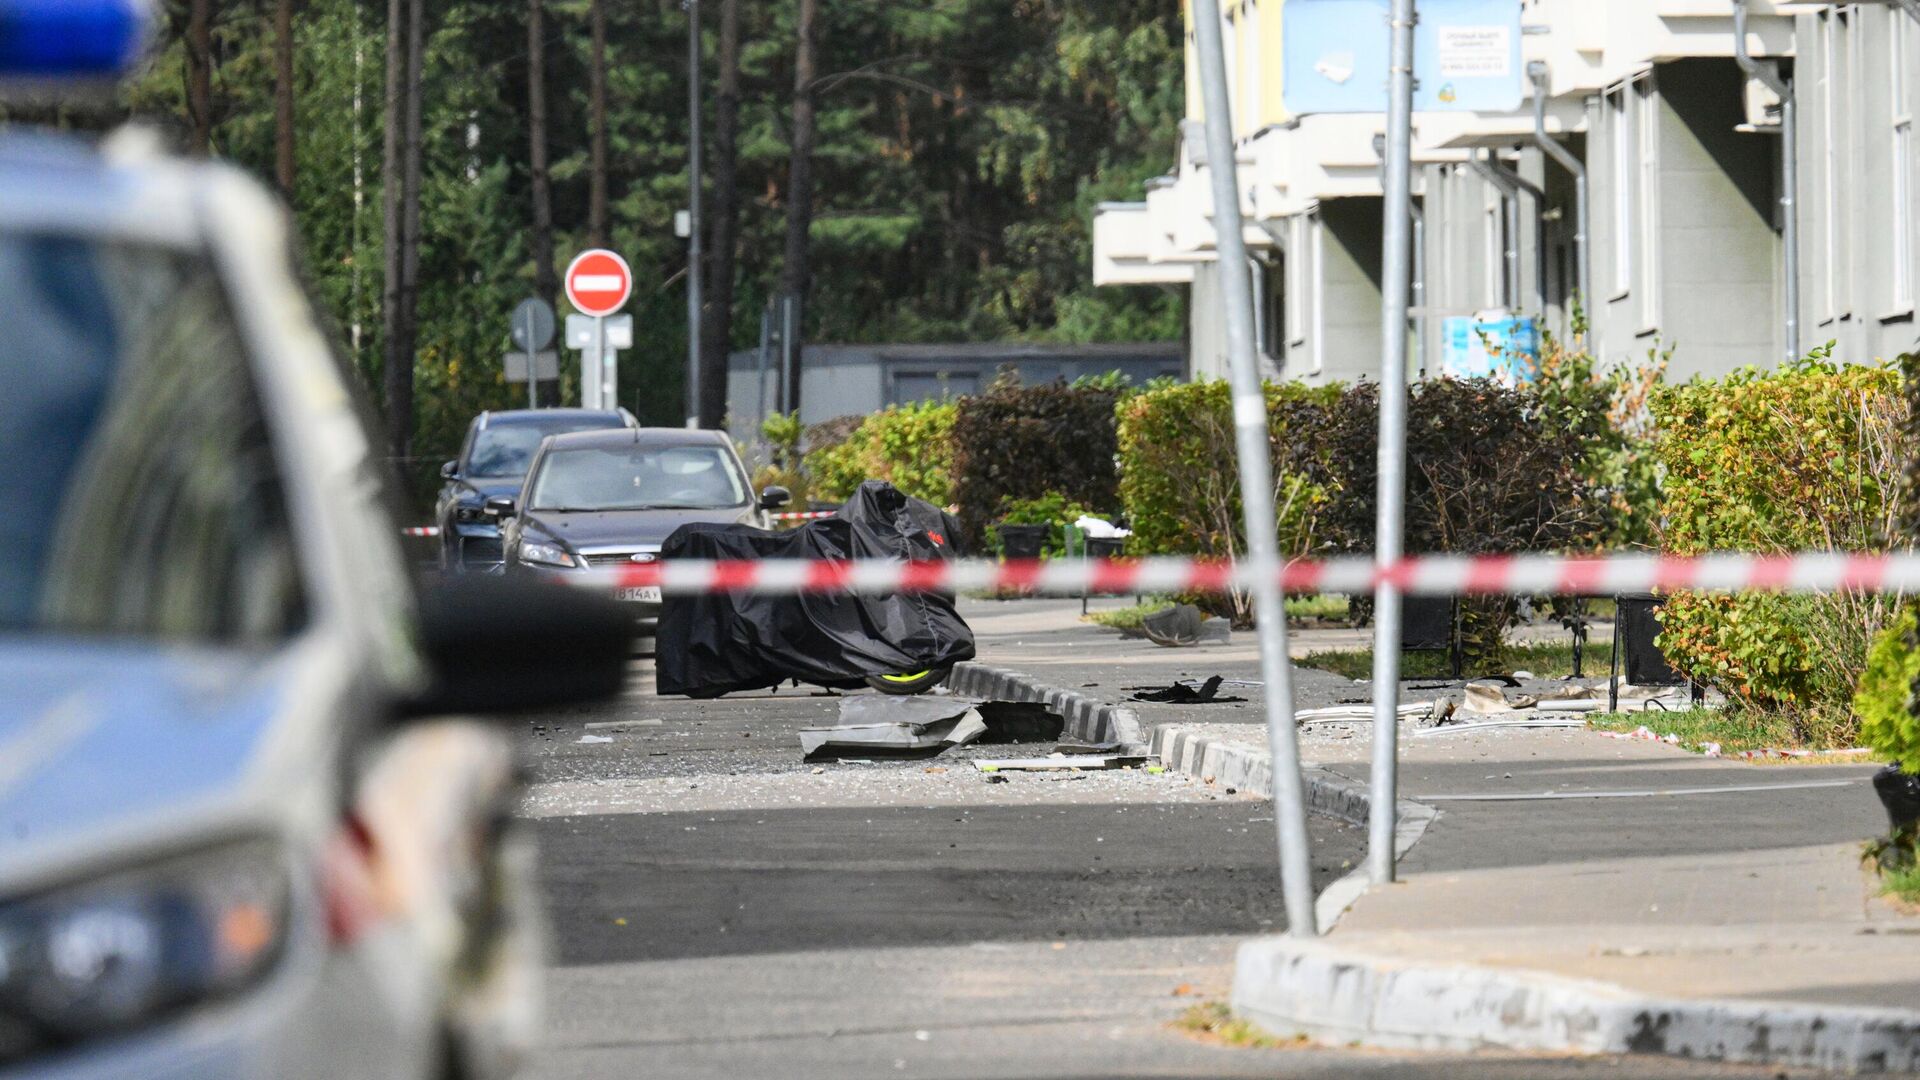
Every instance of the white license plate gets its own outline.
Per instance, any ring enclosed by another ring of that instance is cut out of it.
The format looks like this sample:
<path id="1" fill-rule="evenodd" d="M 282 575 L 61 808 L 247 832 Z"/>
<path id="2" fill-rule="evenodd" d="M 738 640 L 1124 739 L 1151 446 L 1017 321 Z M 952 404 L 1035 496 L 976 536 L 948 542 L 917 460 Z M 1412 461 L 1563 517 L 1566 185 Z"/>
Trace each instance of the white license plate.
<path id="1" fill-rule="evenodd" d="M 662 603 L 661 589 L 655 585 L 648 587 L 626 587 L 618 590 L 618 599 L 622 601 L 646 603 Z"/>

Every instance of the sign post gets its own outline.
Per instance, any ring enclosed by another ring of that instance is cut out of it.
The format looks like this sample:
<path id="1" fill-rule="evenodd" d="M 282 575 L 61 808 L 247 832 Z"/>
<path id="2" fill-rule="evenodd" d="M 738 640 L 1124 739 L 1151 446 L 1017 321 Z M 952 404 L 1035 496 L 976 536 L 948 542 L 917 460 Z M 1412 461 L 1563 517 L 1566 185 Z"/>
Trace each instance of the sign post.
<path id="1" fill-rule="evenodd" d="M 593 320 L 593 340 L 590 354 L 583 358 L 582 407 L 610 409 L 617 405 L 617 366 L 609 351 L 606 319 L 624 307 L 631 296 L 632 278 L 630 267 L 619 254 L 603 249 L 590 249 L 577 256 L 568 267 L 564 280 L 567 297 L 576 309 Z M 572 336 L 571 317 L 568 336 Z"/>
<path id="2" fill-rule="evenodd" d="M 546 376 L 541 352 L 552 344 L 555 331 L 555 312 L 546 301 L 536 296 L 524 300 L 516 307 L 511 320 L 511 338 L 516 348 L 524 355 L 527 373 L 528 391 L 528 408 L 538 408 L 538 379 Z"/>
<path id="3" fill-rule="evenodd" d="M 1269 419 L 1255 351 L 1255 308 L 1243 231 L 1219 0 L 1195 0 L 1192 5 L 1214 202 L 1213 216 L 1229 357 L 1239 476 L 1247 539 L 1247 557 L 1256 574 L 1252 590 L 1264 690 L 1278 850 L 1288 934 L 1311 937 L 1318 934 L 1311 860 L 1286 631 L 1269 450 Z"/>

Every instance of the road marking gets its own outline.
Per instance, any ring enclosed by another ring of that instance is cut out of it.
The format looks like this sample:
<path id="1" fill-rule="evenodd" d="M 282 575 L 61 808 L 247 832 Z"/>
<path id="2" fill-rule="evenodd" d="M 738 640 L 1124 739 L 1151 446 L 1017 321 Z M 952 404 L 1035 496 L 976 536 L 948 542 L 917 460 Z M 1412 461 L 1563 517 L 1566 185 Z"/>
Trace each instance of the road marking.
<path id="1" fill-rule="evenodd" d="M 1845 787 L 1857 784 L 1859 780 L 1832 780 L 1786 783 L 1662 789 L 1607 791 L 1582 791 L 1494 794 L 1418 795 L 1411 796 L 1420 801 L 1520 801 L 1677 796 Z"/>

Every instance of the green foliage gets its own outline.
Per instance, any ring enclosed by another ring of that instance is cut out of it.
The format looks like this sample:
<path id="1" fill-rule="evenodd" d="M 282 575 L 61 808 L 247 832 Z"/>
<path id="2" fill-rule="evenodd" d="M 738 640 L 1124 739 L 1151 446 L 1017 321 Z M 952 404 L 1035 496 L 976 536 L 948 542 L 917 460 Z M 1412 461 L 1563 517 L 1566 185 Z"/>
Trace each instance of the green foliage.
<path id="1" fill-rule="evenodd" d="M 760 435 L 771 460 L 755 471 L 753 483 L 756 492 L 771 486 L 785 487 L 793 496 L 792 509 L 803 510 L 810 505 L 811 479 L 804 469 L 801 447 L 805 429 L 796 412 L 787 414 L 772 414 L 763 421 Z"/>
<path id="2" fill-rule="evenodd" d="M 1003 500 L 986 531 L 989 552 L 998 554 L 1004 551 L 998 526 L 1002 524 L 1047 525 L 1050 531 L 1042 552 L 1043 558 L 1055 558 L 1065 554 L 1065 526 L 1093 512 L 1086 507 L 1075 502 L 1062 492 L 1054 491 L 1032 498 L 1010 498 Z"/>
<path id="3" fill-rule="evenodd" d="M 1821 354 L 1774 372 L 1747 369 L 1724 379 L 1665 389 L 1654 396 L 1658 459 L 1664 470 L 1662 546 L 1680 555 L 1722 550 L 1774 553 L 1802 550 L 1883 551 L 1898 525 L 1904 406 L 1897 373 L 1884 367 L 1838 367 Z M 1660 646 L 1679 670 L 1756 708 L 1781 710 L 1792 716 L 1801 740 L 1812 746 L 1849 745 L 1856 736 L 1852 697 L 1874 639 L 1894 615 L 1898 601 L 1878 594 L 1843 592 L 1819 596 L 1674 593 L 1663 607 Z"/>
<path id="4" fill-rule="evenodd" d="M 1119 506 L 1115 465 L 1115 406 L 1120 393 L 1100 387 L 1074 388 L 1063 382 L 1025 387 L 1000 379 L 986 395 L 960 399 L 952 430 L 953 494 L 970 546 L 984 539 L 987 526 L 1012 505 L 1053 496 L 1098 514 Z"/>
<path id="5" fill-rule="evenodd" d="M 1585 449 L 1579 470 L 1604 505 L 1599 509 L 1605 523 L 1595 541 L 1607 550 L 1653 547 L 1657 540 L 1660 487 L 1658 462 L 1653 452 L 1650 398 L 1661 382 L 1670 354 L 1651 349 L 1644 364 L 1619 364 L 1600 369 L 1577 326 L 1574 338 L 1565 341 L 1546 334 L 1530 387 L 1538 396 L 1545 426 L 1574 432 Z"/>
<path id="6" fill-rule="evenodd" d="M 1223 381 L 1155 387 L 1120 402 L 1117 440 L 1120 468 L 1120 497 L 1133 532 L 1129 547 L 1140 555 L 1185 554 L 1222 558 L 1236 557 L 1246 550 L 1229 386 Z M 1328 411 L 1341 395 L 1339 387 L 1309 387 L 1295 382 L 1266 385 L 1276 509 L 1283 555 L 1302 556 L 1313 548 L 1320 510 L 1332 496 L 1331 477 L 1318 465 L 1312 436 L 1324 428 Z"/>
<path id="7" fill-rule="evenodd" d="M 809 451 L 805 462 L 816 496 L 825 501 L 844 501 L 859 484 L 867 480 L 887 480 L 907 494 L 945 507 L 952 502 L 953 450 L 952 434 L 958 409 L 954 403 L 927 402 L 891 407 L 865 418 L 843 441 Z"/>
<path id="8" fill-rule="evenodd" d="M 1482 553 L 1591 547 L 1601 529 L 1603 498 L 1587 467 L 1595 427 L 1569 425 L 1570 405 L 1555 406 L 1537 390 L 1506 388 L 1486 380 L 1439 380 L 1418 385 L 1410 401 L 1407 550 Z M 1135 534 L 1134 549 L 1144 554 L 1180 553 L 1233 558 L 1245 550 L 1230 389 L 1219 382 L 1162 388 L 1137 395 L 1120 405 L 1121 493 Z M 1318 552 L 1372 550 L 1375 524 L 1378 394 L 1373 384 L 1311 388 L 1288 382 L 1265 388 L 1276 516 L 1283 558 Z M 1518 609 L 1508 600 L 1469 604 L 1465 617 L 1468 660 L 1491 667 Z M 1235 615 L 1245 616 L 1245 597 L 1234 597 Z"/>
<path id="9" fill-rule="evenodd" d="M 1903 609 L 1873 641 L 1852 705 L 1860 720 L 1860 739 L 1887 760 L 1898 763 L 1907 773 L 1920 774 L 1920 720 L 1915 711 L 1915 686 L 1920 680 L 1920 642 L 1913 608 Z"/>
<path id="10" fill-rule="evenodd" d="M 942 0 L 935 4 L 827 3 L 820 14 L 814 300 L 804 311 L 809 341 L 1036 340 L 1080 341 L 1177 340 L 1184 330 L 1184 300 L 1154 287 L 1095 288 L 1088 277 L 1093 210 L 1101 200 L 1128 197 L 1171 158 L 1183 106 L 1179 11 L 1164 0 Z M 500 376 L 509 310 L 534 289 L 526 95 L 526 5 L 520 0 L 451 0 L 428 8 L 423 117 L 424 163 L 416 445 L 425 484 L 477 410 L 520 406 L 525 392 Z M 319 298 L 370 386 L 381 385 L 382 162 L 386 9 L 352 0 L 305 0 L 296 18 L 297 181 L 290 200 Z M 610 242 L 634 267 L 636 345 L 623 358 L 618 400 L 650 425 L 679 423 L 685 355 L 684 243 L 663 225 L 687 199 L 684 19 L 678 4 L 608 5 Z M 786 212 L 794 4 L 744 4 L 738 188 L 742 204 L 733 346 L 749 348 L 780 265 Z M 588 5 L 582 0 L 546 4 L 548 114 L 557 262 L 585 245 L 588 184 Z M 215 154 L 264 176 L 273 164 L 271 4 L 214 5 L 213 140 Z M 184 5 L 166 5 L 152 61 L 121 93 L 116 112 L 184 129 Z M 713 86 L 715 24 L 708 23 L 708 87 Z M 563 363 L 563 387 L 577 395 L 571 363 Z"/>

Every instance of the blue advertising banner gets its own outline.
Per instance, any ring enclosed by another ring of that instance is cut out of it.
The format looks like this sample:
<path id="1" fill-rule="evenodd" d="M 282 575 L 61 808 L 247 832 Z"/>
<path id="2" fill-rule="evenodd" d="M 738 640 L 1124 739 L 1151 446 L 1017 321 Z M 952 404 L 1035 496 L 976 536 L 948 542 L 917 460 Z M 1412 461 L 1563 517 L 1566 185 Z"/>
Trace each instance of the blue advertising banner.
<path id="1" fill-rule="evenodd" d="M 1487 312 L 1477 316 L 1448 317 L 1442 320 L 1442 342 L 1441 375 L 1456 378 L 1488 377 L 1509 385 L 1529 383 L 1537 378 L 1540 340 L 1536 320 L 1507 318 L 1504 312 Z"/>
<path id="2" fill-rule="evenodd" d="M 1290 114 L 1386 112 L 1390 0 L 1287 0 L 1283 8 L 1283 101 Z M 1523 103 L 1520 0 L 1419 0 L 1415 37 L 1415 111 L 1512 112 Z"/>

